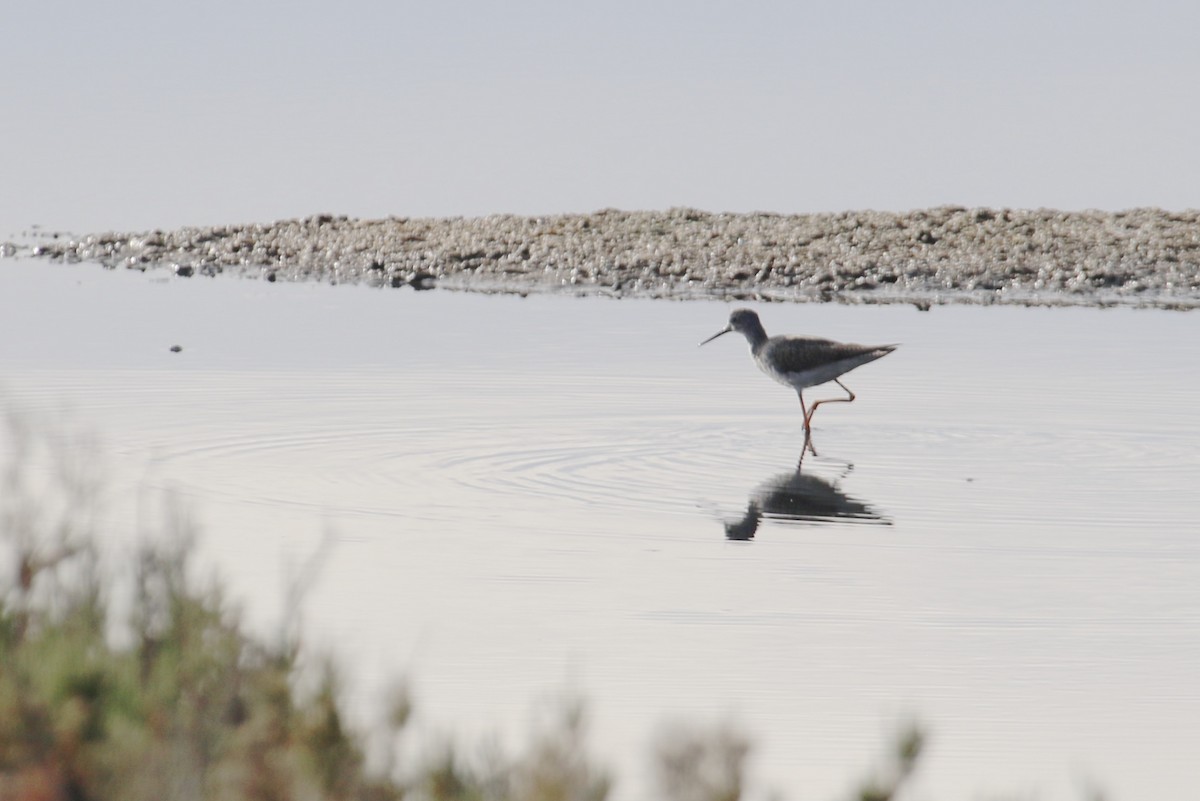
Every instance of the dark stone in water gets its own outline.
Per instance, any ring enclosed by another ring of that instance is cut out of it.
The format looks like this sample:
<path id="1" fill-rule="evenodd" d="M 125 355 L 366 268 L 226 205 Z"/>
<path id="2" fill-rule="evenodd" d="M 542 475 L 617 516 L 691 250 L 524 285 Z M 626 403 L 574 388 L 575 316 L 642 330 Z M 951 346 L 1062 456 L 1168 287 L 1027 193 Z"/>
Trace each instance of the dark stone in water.
<path id="1" fill-rule="evenodd" d="M 408 284 L 418 291 L 423 290 L 433 289 L 435 284 L 436 277 L 434 274 L 426 272 L 417 272 L 409 279 Z"/>

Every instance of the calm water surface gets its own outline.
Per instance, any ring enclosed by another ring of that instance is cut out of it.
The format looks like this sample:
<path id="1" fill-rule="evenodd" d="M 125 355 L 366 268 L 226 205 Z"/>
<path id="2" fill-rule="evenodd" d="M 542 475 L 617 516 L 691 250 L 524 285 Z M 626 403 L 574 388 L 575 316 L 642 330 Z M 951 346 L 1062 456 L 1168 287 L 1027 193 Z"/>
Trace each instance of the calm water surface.
<path id="1" fill-rule="evenodd" d="M 146 488 L 169 488 L 185 497 L 205 530 L 204 552 L 229 578 L 257 626 L 279 622 L 288 577 L 329 537 L 323 568 L 303 607 L 310 641 L 331 646 L 355 678 L 353 702 L 367 719 L 377 687 L 397 672 L 413 677 L 424 721 L 445 730 L 520 736 L 541 699 L 570 686 L 593 702 L 595 750 L 618 764 L 622 798 L 646 797 L 640 778 L 650 740 L 663 720 L 733 721 L 756 738 L 755 776 L 791 798 L 842 798 L 878 759 L 891 732 L 910 718 L 922 721 L 933 737 L 913 798 L 1078 798 L 1091 786 L 1123 799 L 1190 797 L 1200 780 L 1200 314 L 1120 310 L 755 305 L 767 329 L 903 347 L 845 379 L 860 400 L 821 408 L 814 425 L 818 453 L 797 470 L 803 435 L 796 396 L 757 372 L 740 337 L 695 346 L 726 323 L 728 304 L 499 297 L 147 276 L 10 260 L 0 262 L 0 365 L 8 405 L 68 415 L 98 432 L 105 444 L 112 529 L 127 530 Z"/>

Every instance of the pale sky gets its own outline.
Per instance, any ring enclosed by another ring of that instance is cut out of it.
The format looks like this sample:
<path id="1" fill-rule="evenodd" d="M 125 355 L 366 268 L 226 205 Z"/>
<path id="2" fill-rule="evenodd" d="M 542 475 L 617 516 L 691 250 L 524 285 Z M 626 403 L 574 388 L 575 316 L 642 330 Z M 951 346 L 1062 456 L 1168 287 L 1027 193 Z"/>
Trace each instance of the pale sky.
<path id="1" fill-rule="evenodd" d="M 261 221 L 325 212 L 365 217 L 583 212 L 604 208 L 803 212 L 865 209 L 901 210 L 944 204 L 1063 208 L 1200 207 L 1200 5 L 1192 0 L 971 3 L 964 0 L 836 3 L 747 0 L 690 3 L 618 0 L 603 2 L 340 2 L 225 0 L 198 2 L 7 0 L 0 64 L 0 238 L 35 224 L 77 232 Z"/>

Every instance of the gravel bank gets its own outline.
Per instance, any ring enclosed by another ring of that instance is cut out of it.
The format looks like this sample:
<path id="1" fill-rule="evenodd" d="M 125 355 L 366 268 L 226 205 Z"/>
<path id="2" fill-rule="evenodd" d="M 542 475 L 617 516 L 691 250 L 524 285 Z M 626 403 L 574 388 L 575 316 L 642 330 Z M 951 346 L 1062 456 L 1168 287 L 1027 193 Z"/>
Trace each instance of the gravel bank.
<path id="1" fill-rule="evenodd" d="M 262 224 L 82 236 L 44 235 L 30 246 L 5 244 L 2 251 L 139 269 L 162 268 L 184 277 L 228 272 L 271 280 L 343 282 L 501 292 L 563 291 L 641 297 L 730 297 L 765 300 L 940 303 L 951 302 L 1142 306 L 1180 308 L 1200 307 L 1200 213 L 1137 209 L 1118 213 L 942 207 L 905 213 L 861 212 L 804 215 L 718 214 L 686 209 L 652 212 L 607 211 L 556 216 L 358 220 L 327 215 Z"/>

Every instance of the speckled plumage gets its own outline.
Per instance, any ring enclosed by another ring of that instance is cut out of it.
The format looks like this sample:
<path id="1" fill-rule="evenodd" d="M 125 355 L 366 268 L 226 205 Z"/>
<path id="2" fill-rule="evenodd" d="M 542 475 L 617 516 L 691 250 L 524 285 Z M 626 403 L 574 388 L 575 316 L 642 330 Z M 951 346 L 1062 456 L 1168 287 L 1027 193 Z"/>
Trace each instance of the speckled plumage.
<path id="1" fill-rule="evenodd" d="M 837 342 L 825 339 L 784 336 L 775 336 L 767 339 L 757 346 L 752 347 L 752 353 L 757 364 L 765 373 L 780 383 L 799 390 L 829 382 L 857 367 L 880 358 L 895 349 L 896 345 L 870 346 Z"/>

